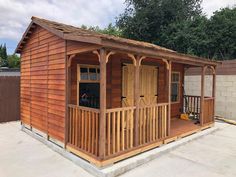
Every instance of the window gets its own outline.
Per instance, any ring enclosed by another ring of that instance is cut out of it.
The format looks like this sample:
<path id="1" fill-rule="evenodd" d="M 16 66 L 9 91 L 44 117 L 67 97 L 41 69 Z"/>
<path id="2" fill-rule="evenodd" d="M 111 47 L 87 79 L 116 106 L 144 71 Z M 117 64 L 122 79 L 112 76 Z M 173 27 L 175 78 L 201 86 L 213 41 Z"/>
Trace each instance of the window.
<path id="1" fill-rule="evenodd" d="M 180 73 L 176 72 L 174 72 L 172 73 L 171 82 L 171 101 L 174 102 L 178 102 L 179 100 L 179 94 L 180 78 Z"/>
<path id="2" fill-rule="evenodd" d="M 82 66 L 78 66 L 78 77 L 81 83 L 82 82 L 99 82 L 100 76 L 100 70 L 98 66 L 94 65 L 95 66 L 91 65 L 80 65 Z"/>
<path id="3" fill-rule="evenodd" d="M 81 106 L 89 107 L 94 108 L 99 108 L 99 103 L 100 83 L 99 84 L 100 77 L 100 70 L 98 66 L 94 65 L 78 65 L 77 69 L 78 77 L 77 86 L 78 84 L 77 92 L 78 90 L 78 105 Z"/>

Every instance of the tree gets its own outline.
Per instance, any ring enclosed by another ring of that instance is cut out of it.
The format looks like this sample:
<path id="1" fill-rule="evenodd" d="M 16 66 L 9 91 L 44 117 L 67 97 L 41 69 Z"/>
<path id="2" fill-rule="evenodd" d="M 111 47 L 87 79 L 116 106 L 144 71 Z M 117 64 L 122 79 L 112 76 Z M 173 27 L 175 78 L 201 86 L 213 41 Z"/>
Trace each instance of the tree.
<path id="1" fill-rule="evenodd" d="M 163 29 L 171 24 L 175 22 L 179 23 L 183 21 L 191 19 L 201 14 L 201 8 L 200 3 L 201 5 L 202 0 L 127 0 L 126 2 L 127 6 L 124 13 L 119 16 L 116 23 L 118 27 L 122 30 L 125 37 L 149 42 L 159 44 L 159 38 Z"/>
<path id="2" fill-rule="evenodd" d="M 0 54 L 1 62 L 1 66 L 7 66 L 7 53 L 6 44 L 2 45 L 1 43 L 0 48 Z"/>
<path id="3" fill-rule="evenodd" d="M 208 27 L 208 31 L 207 31 L 210 41 L 209 45 L 209 49 L 213 58 L 217 58 L 222 60 L 225 59 L 236 59 L 236 7 L 232 8 L 233 9 L 227 8 L 221 9 L 220 11 L 216 11 L 213 16 L 209 19 Z"/>
<path id="4" fill-rule="evenodd" d="M 190 19 L 177 23 L 172 23 L 161 30 L 161 34 L 158 41 L 165 47 L 173 49 L 179 52 L 208 58 L 210 57 L 209 48 L 210 40 L 206 32 L 207 32 L 207 28 L 208 20 L 205 16 L 197 16 L 196 18 Z"/>
<path id="5" fill-rule="evenodd" d="M 88 26 L 82 25 L 81 27 L 82 29 L 86 29 L 92 31 L 94 31 L 100 33 L 111 35 L 118 36 L 122 36 L 122 32 L 119 28 L 115 26 L 110 23 L 106 28 L 102 29 L 97 26 L 93 27 L 95 26 L 86 27 Z"/>
<path id="6" fill-rule="evenodd" d="M 12 55 L 8 55 L 8 64 L 9 68 L 20 68 L 20 57 L 14 54 Z"/>

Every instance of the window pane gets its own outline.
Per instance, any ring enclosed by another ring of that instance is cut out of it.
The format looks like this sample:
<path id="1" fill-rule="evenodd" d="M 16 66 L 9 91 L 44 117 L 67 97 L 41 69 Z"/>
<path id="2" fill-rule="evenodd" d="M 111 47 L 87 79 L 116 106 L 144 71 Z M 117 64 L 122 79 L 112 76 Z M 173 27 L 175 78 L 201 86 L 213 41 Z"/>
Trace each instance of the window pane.
<path id="1" fill-rule="evenodd" d="M 79 105 L 82 106 L 94 108 L 99 108 L 99 92 L 100 88 L 99 83 L 80 83 L 79 86 Z"/>
<path id="2" fill-rule="evenodd" d="M 84 80 L 88 80 L 88 69 L 86 68 L 80 68 L 80 76 L 81 78 L 79 79 Z"/>
<path id="3" fill-rule="evenodd" d="M 172 83 L 171 86 L 171 93 L 172 91 L 171 96 L 171 101 L 174 102 L 178 101 L 178 96 L 179 92 L 178 94 L 179 90 L 179 84 L 177 83 Z"/>
<path id="4" fill-rule="evenodd" d="M 95 73 L 90 73 L 90 80 L 97 80 L 97 74 Z"/>

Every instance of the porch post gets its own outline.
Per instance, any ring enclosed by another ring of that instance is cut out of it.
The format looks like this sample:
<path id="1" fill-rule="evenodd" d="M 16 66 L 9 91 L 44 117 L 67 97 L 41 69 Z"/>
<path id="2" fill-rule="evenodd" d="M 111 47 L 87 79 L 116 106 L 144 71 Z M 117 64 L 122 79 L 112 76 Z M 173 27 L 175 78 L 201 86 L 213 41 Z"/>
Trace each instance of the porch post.
<path id="1" fill-rule="evenodd" d="M 205 93 L 204 92 L 205 78 L 205 73 L 206 67 L 204 66 L 202 67 L 201 78 L 201 95 L 200 110 L 200 123 L 201 127 L 203 125 L 204 115 L 204 97 Z"/>
<path id="2" fill-rule="evenodd" d="M 140 78 L 140 66 L 139 62 L 141 58 L 139 57 L 136 58 L 135 72 L 134 89 L 134 105 L 136 109 L 135 110 L 134 128 L 134 146 L 138 146 L 139 142 L 138 137 L 139 139 L 139 131 L 138 127 L 139 117 L 139 108 L 140 92 L 139 84 Z"/>
<path id="3" fill-rule="evenodd" d="M 168 124 L 167 131 L 167 136 L 171 135 L 170 134 L 170 130 L 171 118 L 171 81 L 172 67 L 172 63 L 171 61 L 167 62 L 169 63 L 167 68 L 168 70 L 167 78 L 168 82 L 168 118 L 167 116 L 168 120 L 167 118 L 168 122 L 167 120 Z"/>
<path id="4" fill-rule="evenodd" d="M 100 49 L 100 109 L 99 126 L 99 143 L 98 141 L 99 147 L 99 157 L 104 158 L 105 154 L 105 128 L 106 110 L 106 52 L 104 48 Z"/>
<path id="5" fill-rule="evenodd" d="M 213 71 L 213 79 L 212 83 L 213 83 L 212 87 L 212 91 L 213 103 L 213 121 L 215 118 L 215 109 L 216 95 L 216 69 L 214 66 Z"/>

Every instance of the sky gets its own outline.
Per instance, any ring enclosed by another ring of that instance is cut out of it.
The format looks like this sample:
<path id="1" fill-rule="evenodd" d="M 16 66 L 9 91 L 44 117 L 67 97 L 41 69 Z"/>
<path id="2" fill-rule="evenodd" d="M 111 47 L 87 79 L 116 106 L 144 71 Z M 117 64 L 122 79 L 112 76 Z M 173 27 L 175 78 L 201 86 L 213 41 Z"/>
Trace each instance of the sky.
<path id="1" fill-rule="evenodd" d="M 17 44 L 21 38 L 30 21 L 31 16 L 35 16 L 57 21 L 68 24 L 79 26 L 83 24 L 89 26 L 98 26 L 102 28 L 107 26 L 110 23 L 114 23 L 116 17 L 124 11 L 125 5 L 125 0 L 0 0 L 0 44 L 6 43 L 9 55 L 13 53 L 15 49 Z M 236 4 L 236 0 L 203 0 L 202 7 L 203 7 L 203 11 L 209 18 L 213 13 L 213 12 L 220 9 L 228 6 L 232 6 Z"/>

